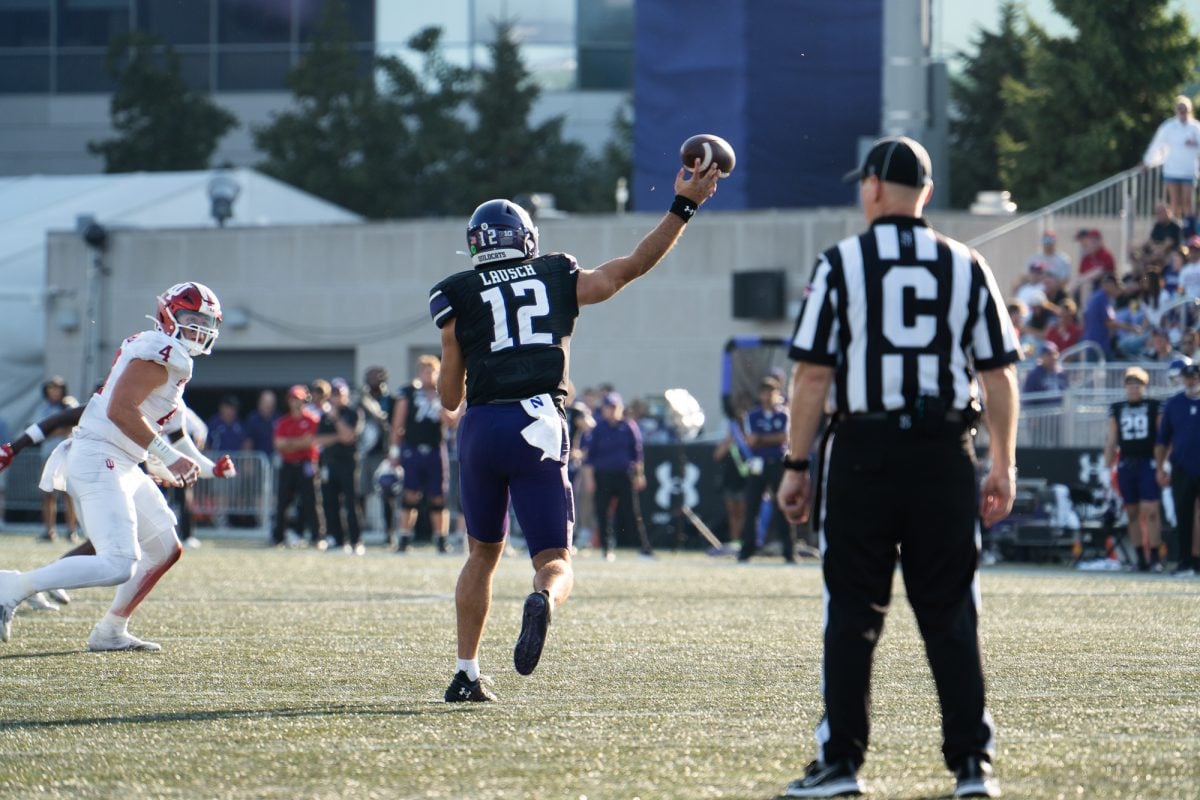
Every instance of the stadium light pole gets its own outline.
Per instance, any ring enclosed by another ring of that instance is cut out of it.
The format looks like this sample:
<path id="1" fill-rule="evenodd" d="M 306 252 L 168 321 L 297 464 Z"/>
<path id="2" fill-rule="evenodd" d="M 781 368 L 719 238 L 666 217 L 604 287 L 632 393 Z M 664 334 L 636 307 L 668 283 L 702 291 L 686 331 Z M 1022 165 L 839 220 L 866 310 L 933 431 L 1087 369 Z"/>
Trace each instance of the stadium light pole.
<path id="1" fill-rule="evenodd" d="M 76 230 L 87 247 L 91 257 L 87 277 L 87 302 L 85 320 L 84 360 L 81 387 L 78 391 L 85 396 L 90 395 L 98 380 L 98 371 L 100 362 L 102 298 L 102 278 L 108 274 L 104 261 L 108 240 L 108 230 L 90 215 L 77 216 Z"/>

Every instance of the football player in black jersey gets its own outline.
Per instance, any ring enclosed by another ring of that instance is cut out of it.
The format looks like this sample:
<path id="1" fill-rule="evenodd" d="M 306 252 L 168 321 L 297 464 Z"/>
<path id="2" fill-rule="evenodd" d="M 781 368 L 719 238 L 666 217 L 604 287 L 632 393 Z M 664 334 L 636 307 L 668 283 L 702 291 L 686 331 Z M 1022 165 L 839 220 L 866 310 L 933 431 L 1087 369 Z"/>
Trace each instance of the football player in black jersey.
<path id="1" fill-rule="evenodd" d="M 671 208 L 629 255 L 615 258 L 591 270 L 581 269 L 573 257 L 564 253 L 539 254 L 537 229 L 520 205 L 498 198 L 478 206 L 468 225 L 467 238 L 473 269 L 456 273 L 437 284 L 430 293 L 430 313 L 441 331 L 442 367 L 437 383 L 443 406 L 456 411 L 465 398 L 467 407 L 459 425 L 460 494 L 468 535 L 468 556 L 457 583 L 457 672 L 445 695 L 446 702 L 495 700 L 494 696 L 479 680 L 478 652 L 490 605 L 492 578 L 504 549 L 510 500 L 524 533 L 535 572 L 533 590 L 525 601 L 521 629 L 513 655 L 517 673 L 530 675 L 540 658 L 553 609 L 565 602 L 574 584 L 570 551 L 574 511 L 567 471 L 569 448 L 564 411 L 567 388 L 570 338 L 581 306 L 603 302 L 656 265 L 676 243 L 688 221 L 716 189 L 718 169 L 714 166 L 687 176 L 681 168 L 674 181 L 675 199 Z"/>
<path id="2" fill-rule="evenodd" d="M 1159 544 L 1161 540 L 1161 521 L 1159 507 L 1161 492 L 1156 479 L 1154 453 L 1159 415 L 1159 402 L 1145 397 L 1149 378 L 1148 373 L 1140 367 L 1129 367 L 1124 374 L 1126 400 L 1113 403 L 1110 412 L 1105 450 L 1106 466 L 1111 467 L 1116 461 L 1118 486 L 1128 519 L 1129 536 L 1136 549 L 1139 571 L 1161 572 L 1163 568 L 1159 560 Z"/>
<path id="3" fill-rule="evenodd" d="M 435 355 L 423 355 L 418 359 L 419 377 L 397 395 L 393 415 L 391 463 L 404 467 L 401 521 L 397 552 L 404 553 L 411 542 L 420 504 L 423 498 L 427 501 L 435 543 L 439 553 L 448 553 L 449 516 L 446 507 L 449 472 L 447 445 L 443 431 L 456 423 L 456 418 L 443 407 L 435 386 L 441 362 Z"/>

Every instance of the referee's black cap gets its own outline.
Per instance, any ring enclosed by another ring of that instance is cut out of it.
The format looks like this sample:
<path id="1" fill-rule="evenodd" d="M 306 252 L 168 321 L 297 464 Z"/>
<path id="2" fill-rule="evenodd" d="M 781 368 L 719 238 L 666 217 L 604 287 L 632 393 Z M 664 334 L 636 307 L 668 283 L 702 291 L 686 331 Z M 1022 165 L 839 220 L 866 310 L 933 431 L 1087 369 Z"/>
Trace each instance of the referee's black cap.
<path id="1" fill-rule="evenodd" d="M 872 146 L 861 166 L 847 173 L 842 180 L 848 183 L 857 182 L 874 175 L 883 181 L 920 188 L 932 183 L 932 170 L 930 157 L 924 147 L 914 139 L 904 136 L 894 136 L 877 140 Z"/>

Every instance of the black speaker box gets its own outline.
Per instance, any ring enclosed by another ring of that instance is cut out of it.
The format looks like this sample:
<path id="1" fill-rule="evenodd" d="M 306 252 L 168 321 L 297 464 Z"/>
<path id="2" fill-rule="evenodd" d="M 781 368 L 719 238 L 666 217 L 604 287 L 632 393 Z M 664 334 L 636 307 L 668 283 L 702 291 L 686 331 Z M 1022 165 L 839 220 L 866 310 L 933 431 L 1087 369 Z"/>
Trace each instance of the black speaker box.
<path id="1" fill-rule="evenodd" d="M 755 271 L 738 272 L 733 274 L 733 317 L 739 319 L 776 320 L 784 318 L 786 301 L 785 270 L 759 270 Z"/>

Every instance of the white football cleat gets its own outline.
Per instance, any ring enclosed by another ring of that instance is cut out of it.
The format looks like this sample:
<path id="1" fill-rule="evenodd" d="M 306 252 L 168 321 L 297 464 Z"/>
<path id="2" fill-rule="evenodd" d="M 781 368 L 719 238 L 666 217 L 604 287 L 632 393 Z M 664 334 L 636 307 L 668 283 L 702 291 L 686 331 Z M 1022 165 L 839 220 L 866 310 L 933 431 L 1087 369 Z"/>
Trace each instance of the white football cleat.
<path id="1" fill-rule="evenodd" d="M 162 649 L 160 644 L 143 640 L 125 631 L 118 631 L 96 624 L 88 638 L 88 649 L 94 652 L 123 651 L 158 651 Z"/>
<path id="2" fill-rule="evenodd" d="M 0 570 L 0 603 L 7 603 L 15 607 L 28 596 L 22 591 L 20 580 L 21 572 L 13 570 Z"/>
<path id="3" fill-rule="evenodd" d="M 39 611 L 55 611 L 59 610 L 59 605 L 49 601 L 40 591 L 28 597 L 25 601 L 31 609 Z"/>
<path id="4" fill-rule="evenodd" d="M 0 603 L 0 642 L 8 642 L 11 636 L 12 621 L 14 612 L 14 606 L 7 603 Z"/>
<path id="5" fill-rule="evenodd" d="M 19 587 L 20 572 L 5 570 L 0 572 L 0 642 L 8 642 L 11 636 L 12 622 L 16 607 L 25 599 Z"/>
<path id="6" fill-rule="evenodd" d="M 69 604 L 71 600 L 70 597 L 66 591 L 62 589 L 51 589 L 46 591 L 46 595 L 54 602 L 64 605 Z"/>

